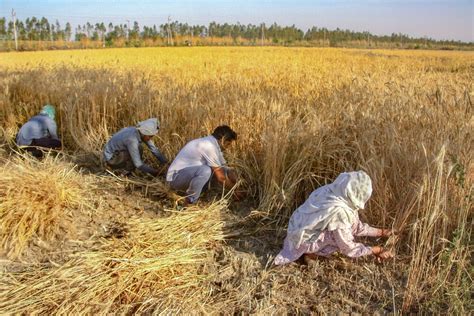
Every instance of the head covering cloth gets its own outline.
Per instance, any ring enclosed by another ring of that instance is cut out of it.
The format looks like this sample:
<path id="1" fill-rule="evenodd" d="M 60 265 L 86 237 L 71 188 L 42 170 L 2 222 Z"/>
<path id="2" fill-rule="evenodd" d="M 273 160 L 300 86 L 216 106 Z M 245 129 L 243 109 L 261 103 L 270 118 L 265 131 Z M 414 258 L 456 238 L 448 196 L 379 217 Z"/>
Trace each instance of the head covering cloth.
<path id="1" fill-rule="evenodd" d="M 136 126 L 136 127 L 142 135 L 151 136 L 156 135 L 158 132 L 160 123 L 159 122 L 157 118 L 151 118 L 144 121 L 139 122 Z"/>
<path id="2" fill-rule="evenodd" d="M 45 115 L 52 119 L 53 121 L 55 118 L 55 107 L 49 104 L 46 104 L 41 110 L 39 114 L 41 115 Z"/>

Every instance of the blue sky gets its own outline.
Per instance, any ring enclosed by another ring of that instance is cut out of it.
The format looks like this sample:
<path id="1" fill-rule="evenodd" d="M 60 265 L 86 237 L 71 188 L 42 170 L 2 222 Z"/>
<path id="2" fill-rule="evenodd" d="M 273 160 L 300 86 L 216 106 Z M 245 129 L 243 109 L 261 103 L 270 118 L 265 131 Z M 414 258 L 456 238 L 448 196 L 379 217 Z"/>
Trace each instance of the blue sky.
<path id="1" fill-rule="evenodd" d="M 375 34 L 388 34 L 400 32 L 419 37 L 426 36 L 438 39 L 450 39 L 474 42 L 474 0 L 429 1 L 421 0 L 371 0 L 351 1 L 347 0 L 321 1 L 295 0 L 291 1 L 277 0 L 252 1 L 248 0 L 219 1 L 207 0 L 141 0 L 136 1 L 112 0 L 0 0 L 0 16 L 9 16 L 12 8 L 16 9 L 18 18 L 23 19 L 29 16 L 44 16 L 49 19 L 58 20 L 64 24 L 67 20 L 75 26 L 80 23 L 101 21 L 126 24 L 126 20 L 137 21 L 142 25 L 164 24 L 169 14 L 175 20 L 192 24 L 207 24 L 212 21 L 233 23 L 238 22 L 245 24 L 264 22 L 268 24 L 275 22 L 284 25 L 295 25 L 305 30 L 312 26 L 349 29 L 360 31 L 369 31 Z"/>

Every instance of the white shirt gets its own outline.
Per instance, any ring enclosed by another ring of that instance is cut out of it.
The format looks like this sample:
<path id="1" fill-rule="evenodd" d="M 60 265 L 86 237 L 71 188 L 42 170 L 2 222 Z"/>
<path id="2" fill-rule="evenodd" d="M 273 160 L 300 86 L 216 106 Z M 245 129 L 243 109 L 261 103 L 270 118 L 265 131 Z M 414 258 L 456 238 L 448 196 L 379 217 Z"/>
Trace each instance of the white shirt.
<path id="1" fill-rule="evenodd" d="M 217 140 L 213 135 L 193 140 L 187 143 L 180 151 L 168 169 L 166 180 L 169 182 L 173 180 L 174 175 L 179 171 L 185 168 L 190 167 L 206 165 L 210 167 L 223 167 L 226 163 Z"/>

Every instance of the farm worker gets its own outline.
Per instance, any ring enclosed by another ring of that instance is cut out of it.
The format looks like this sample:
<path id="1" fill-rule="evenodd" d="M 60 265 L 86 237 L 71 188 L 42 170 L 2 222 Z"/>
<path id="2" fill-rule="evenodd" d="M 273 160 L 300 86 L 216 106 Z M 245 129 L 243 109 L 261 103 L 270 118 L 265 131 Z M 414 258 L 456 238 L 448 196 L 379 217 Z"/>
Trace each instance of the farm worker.
<path id="1" fill-rule="evenodd" d="M 369 255 L 375 255 L 379 261 L 393 257 L 392 253 L 379 246 L 369 247 L 354 241 L 354 236 L 387 237 L 391 235 L 392 231 L 388 229 L 378 229 L 362 223 L 359 219 L 358 210 L 363 209 L 372 192 L 372 185 L 370 177 L 363 171 L 340 173 L 333 183 L 323 186 L 312 192 L 308 199 L 293 213 L 290 219 L 283 248 L 273 261 L 277 265 L 283 265 L 294 261 L 303 255 L 308 259 L 313 259 L 317 256 L 328 256 L 337 251 L 351 258 Z"/>
<path id="2" fill-rule="evenodd" d="M 168 169 L 166 180 L 174 190 L 186 192 L 187 196 L 185 200 L 185 205 L 195 203 L 199 198 L 204 187 L 211 179 L 213 174 L 216 180 L 226 188 L 230 190 L 237 182 L 237 176 L 235 172 L 226 166 L 226 162 L 223 156 L 223 151 L 230 147 L 237 138 L 237 134 L 227 124 L 216 128 L 211 135 L 193 140 L 187 143 L 180 151 Z M 235 195 L 238 199 L 242 197 L 242 193 L 236 192 Z"/>
<path id="3" fill-rule="evenodd" d="M 158 171 L 144 163 L 142 159 L 142 143 L 143 141 L 161 164 L 167 163 L 167 159 L 165 157 L 158 149 L 152 141 L 152 137 L 158 133 L 159 127 L 159 122 L 157 118 L 150 118 L 150 119 L 140 122 L 134 127 L 127 127 L 122 129 L 111 137 L 105 146 L 103 154 L 106 164 L 113 169 L 124 169 L 129 172 L 133 172 L 136 168 L 143 172 L 156 176 L 158 175 Z"/>
<path id="4" fill-rule="evenodd" d="M 55 110 L 54 106 L 48 104 L 43 107 L 39 114 L 33 117 L 21 127 L 17 135 L 16 140 L 17 145 L 24 148 L 34 156 L 40 159 L 43 155 L 41 148 L 50 149 L 60 149 L 62 145 L 57 134 L 57 126 L 55 120 Z"/>

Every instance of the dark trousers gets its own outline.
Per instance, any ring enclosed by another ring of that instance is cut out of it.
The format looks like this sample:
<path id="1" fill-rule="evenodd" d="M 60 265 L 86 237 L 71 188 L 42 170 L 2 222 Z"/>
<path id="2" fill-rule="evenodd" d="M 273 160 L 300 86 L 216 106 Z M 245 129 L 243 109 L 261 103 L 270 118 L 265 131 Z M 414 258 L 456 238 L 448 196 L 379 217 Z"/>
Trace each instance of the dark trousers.
<path id="1" fill-rule="evenodd" d="M 128 151 L 122 151 L 118 152 L 115 152 L 113 156 L 110 160 L 106 161 L 107 165 L 112 169 L 116 170 L 120 169 L 125 170 L 130 172 L 135 170 L 135 166 L 134 165 L 131 157 Z"/>
<path id="2" fill-rule="evenodd" d="M 43 153 L 42 148 L 47 149 L 59 149 L 63 146 L 60 140 L 49 138 L 42 138 L 40 139 L 33 139 L 32 143 L 27 147 L 24 149 L 27 151 L 37 158 L 41 158 L 43 157 Z"/>

